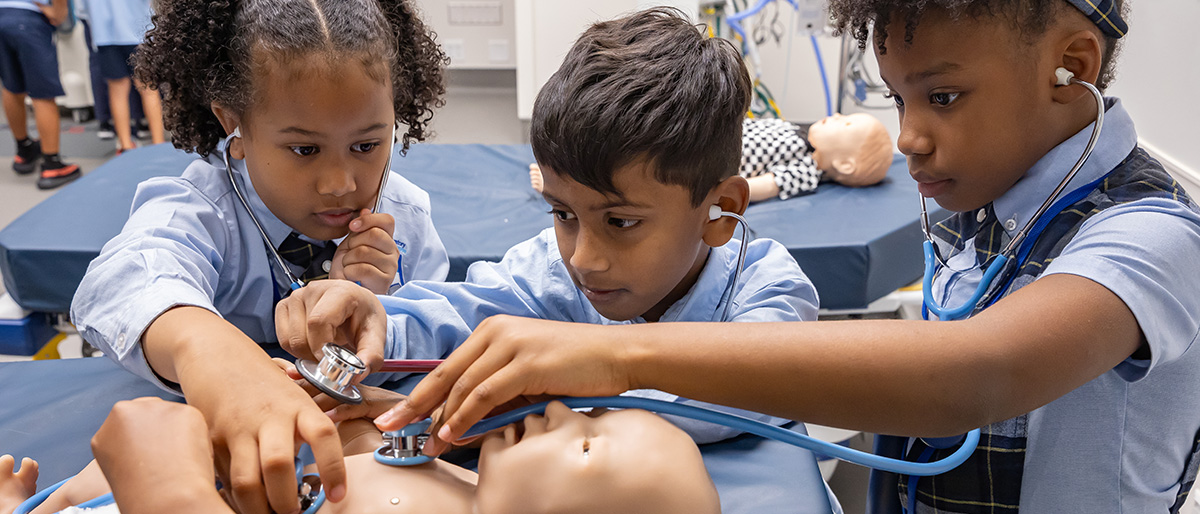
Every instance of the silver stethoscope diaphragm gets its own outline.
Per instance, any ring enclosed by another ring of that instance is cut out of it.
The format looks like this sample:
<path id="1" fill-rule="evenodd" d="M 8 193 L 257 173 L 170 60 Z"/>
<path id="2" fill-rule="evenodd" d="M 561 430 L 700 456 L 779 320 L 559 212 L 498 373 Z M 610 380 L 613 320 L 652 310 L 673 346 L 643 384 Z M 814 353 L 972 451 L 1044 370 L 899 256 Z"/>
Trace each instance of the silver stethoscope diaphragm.
<path id="1" fill-rule="evenodd" d="M 342 347 L 332 343 L 327 343 L 322 347 L 323 359 L 318 363 L 297 358 L 296 365 L 297 369 L 303 377 L 326 394 L 342 403 L 357 404 L 362 403 L 362 397 L 358 389 L 350 383 L 355 377 L 366 373 L 366 366 L 354 353 Z"/>

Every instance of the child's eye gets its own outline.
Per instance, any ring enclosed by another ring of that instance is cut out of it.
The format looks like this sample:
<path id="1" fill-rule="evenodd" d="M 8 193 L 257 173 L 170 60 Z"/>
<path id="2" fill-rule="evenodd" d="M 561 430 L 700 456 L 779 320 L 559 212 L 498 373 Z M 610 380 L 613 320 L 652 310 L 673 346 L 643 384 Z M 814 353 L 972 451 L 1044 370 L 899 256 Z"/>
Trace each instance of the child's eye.
<path id="1" fill-rule="evenodd" d="M 291 146 L 290 149 L 298 155 L 303 156 L 310 156 L 315 154 L 319 152 L 318 147 L 314 146 Z"/>
<path id="2" fill-rule="evenodd" d="M 623 229 L 632 227 L 639 223 L 639 220 L 634 220 L 621 218 L 611 217 L 607 220 L 609 224 L 615 227 Z"/>
<path id="3" fill-rule="evenodd" d="M 883 95 L 885 98 L 893 100 L 897 107 L 904 107 L 904 102 L 900 95 L 892 91 L 889 91 Z"/>
<path id="4" fill-rule="evenodd" d="M 574 220 L 577 216 L 573 213 L 558 209 L 552 209 L 550 212 L 557 220 L 562 221 L 567 221 Z"/>
<path id="5" fill-rule="evenodd" d="M 351 146 L 351 150 L 355 152 L 364 153 L 370 152 L 381 144 L 377 142 L 368 142 L 366 143 L 357 143 Z"/>
<path id="6" fill-rule="evenodd" d="M 935 93 L 929 96 L 931 102 L 940 106 L 947 106 L 953 103 L 959 97 L 960 93 Z"/>

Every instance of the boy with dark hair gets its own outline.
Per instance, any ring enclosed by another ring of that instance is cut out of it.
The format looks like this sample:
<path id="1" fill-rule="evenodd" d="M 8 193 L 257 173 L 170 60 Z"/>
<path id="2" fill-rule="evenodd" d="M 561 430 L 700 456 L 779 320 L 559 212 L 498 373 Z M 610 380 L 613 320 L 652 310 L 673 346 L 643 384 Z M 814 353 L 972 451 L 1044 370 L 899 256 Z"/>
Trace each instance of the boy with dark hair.
<path id="1" fill-rule="evenodd" d="M 677 324 L 634 327 L 573 327 L 513 318 L 491 320 L 403 401 L 379 428 L 393 430 L 445 402 L 439 438 L 452 441 L 493 407 L 521 394 L 603 395 L 637 386 L 832 426 L 908 436 L 951 436 L 982 426 L 983 440 L 968 462 L 941 476 L 899 481 L 909 512 L 1178 512 L 1197 474 L 1200 424 L 1200 272 L 1200 208 L 1139 144 L 1132 120 L 1117 98 L 1100 98 L 1105 116 L 1089 159 L 1082 160 L 1098 122 L 1100 97 L 1078 81 L 1106 85 L 1113 75 L 1114 41 L 1126 32 L 1124 2 L 1088 0 L 965 1 L 832 0 L 834 24 L 873 46 L 901 118 L 898 144 L 923 195 L 958 213 L 932 228 L 930 309 L 964 307 L 966 320 L 931 322 L 895 320 L 789 324 Z M 936 450 L 932 439 L 909 439 L 904 449 L 909 459 L 935 459 L 954 448 Z M 994 281 L 982 275 L 996 261 L 1006 263 Z M 753 341 L 753 352 L 730 347 L 730 341 Z"/>
<path id="2" fill-rule="evenodd" d="M 281 344 L 296 356 L 312 359 L 326 341 L 353 345 L 368 364 L 384 358 L 425 358 L 448 355 L 487 317 L 498 314 L 596 324 L 631 324 L 662 321 L 722 321 L 727 309 L 731 321 L 814 320 L 817 312 L 817 292 L 783 245 L 763 238 L 749 243 L 740 279 L 734 282 L 740 242 L 731 240 L 737 225 L 727 216 L 709 217 L 712 209 L 741 214 L 748 204 L 748 183 L 737 174 L 740 158 L 742 121 L 749 103 L 750 81 L 738 52 L 725 40 L 706 38 L 676 10 L 654 9 L 592 26 L 585 32 L 539 94 L 533 112 L 531 145 L 545 175 L 544 197 L 550 205 L 555 227 L 510 249 L 499 263 L 474 263 L 463 283 L 409 282 L 392 297 L 381 297 L 389 312 L 386 341 L 369 337 L 347 341 L 333 328 L 353 312 L 377 336 L 383 332 L 383 307 L 362 289 L 335 282 L 309 284 L 281 303 L 276 318 Z M 672 419 L 700 443 L 736 436 L 737 431 L 694 421 Z M 674 401 L 691 401 L 649 389 L 634 395 Z M 782 425 L 786 420 L 737 410 L 740 414 Z M 377 374 L 367 382 L 380 383 L 387 375 Z"/>

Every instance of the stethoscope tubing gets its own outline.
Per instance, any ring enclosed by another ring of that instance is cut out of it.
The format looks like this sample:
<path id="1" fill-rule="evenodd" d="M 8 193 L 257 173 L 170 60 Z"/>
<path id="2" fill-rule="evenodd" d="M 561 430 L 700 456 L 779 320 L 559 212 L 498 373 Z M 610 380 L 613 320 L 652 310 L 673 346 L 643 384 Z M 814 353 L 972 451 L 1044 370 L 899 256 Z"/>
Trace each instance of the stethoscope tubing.
<path id="1" fill-rule="evenodd" d="M 614 396 L 610 397 L 587 397 L 565 398 L 559 400 L 571 409 L 588 408 L 608 408 L 639 409 L 717 424 L 833 457 L 848 462 L 886 471 L 908 475 L 929 476 L 946 472 L 958 466 L 974 452 L 980 437 L 979 428 L 968 432 L 961 447 L 945 458 L 927 463 L 920 463 L 894 459 L 856 450 L 836 444 L 819 440 L 797 432 L 733 414 L 726 413 L 695 406 L 645 398 Z M 478 422 L 464 434 L 464 438 L 475 437 L 519 421 L 531 414 L 543 414 L 549 402 L 542 402 L 513 410 Z"/>

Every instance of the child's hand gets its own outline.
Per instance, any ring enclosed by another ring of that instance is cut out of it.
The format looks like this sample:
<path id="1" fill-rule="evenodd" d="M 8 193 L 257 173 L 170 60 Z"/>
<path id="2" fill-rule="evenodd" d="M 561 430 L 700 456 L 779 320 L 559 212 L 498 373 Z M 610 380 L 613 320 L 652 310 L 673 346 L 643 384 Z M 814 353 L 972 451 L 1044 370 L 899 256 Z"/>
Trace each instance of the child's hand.
<path id="1" fill-rule="evenodd" d="M 386 338 L 386 315 L 382 305 L 376 296 L 364 288 L 344 280 L 319 280 L 297 290 L 277 305 L 275 316 L 277 338 L 284 349 L 298 358 L 319 362 L 324 344 L 332 342 L 355 352 L 371 373 L 382 366 L 384 346 Z"/>
<path id="2" fill-rule="evenodd" d="M 364 402 L 356 405 L 348 404 L 342 404 L 333 399 L 323 395 L 314 398 L 322 408 L 326 408 L 328 414 L 335 423 L 358 418 L 363 418 L 371 420 L 389 410 L 395 405 L 407 397 L 405 395 L 386 389 L 361 385 L 357 386 Z"/>
<path id="3" fill-rule="evenodd" d="M 200 411 L 192 407 L 151 397 L 117 403 L 92 440 L 91 445 L 96 461 L 109 481 L 114 497 L 123 513 L 160 512 L 168 508 L 177 509 L 181 500 L 193 505 L 204 505 L 227 513 L 213 485 L 214 470 L 212 449 L 205 420 Z"/>
<path id="4" fill-rule="evenodd" d="M 358 283 L 376 294 L 388 294 L 388 290 L 398 270 L 399 251 L 392 237 L 395 223 L 394 218 L 388 213 L 372 213 L 364 208 L 359 217 L 350 222 L 349 227 L 351 232 L 339 245 L 332 261 L 329 277 L 335 279 L 344 279 Z"/>
<path id="5" fill-rule="evenodd" d="M 435 453 L 447 443 L 456 441 L 473 425 L 494 409 L 520 396 L 555 394 L 575 396 L 601 396 L 618 394 L 632 388 L 631 378 L 624 364 L 625 349 L 619 340 L 613 340 L 615 327 L 549 321 L 500 315 L 488 318 L 476 328 L 472 335 L 437 368 L 418 384 L 408 398 L 375 420 L 381 430 L 395 430 L 426 416 L 444 402 L 444 426 L 426 444 L 426 453 Z"/>

